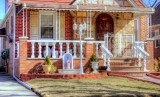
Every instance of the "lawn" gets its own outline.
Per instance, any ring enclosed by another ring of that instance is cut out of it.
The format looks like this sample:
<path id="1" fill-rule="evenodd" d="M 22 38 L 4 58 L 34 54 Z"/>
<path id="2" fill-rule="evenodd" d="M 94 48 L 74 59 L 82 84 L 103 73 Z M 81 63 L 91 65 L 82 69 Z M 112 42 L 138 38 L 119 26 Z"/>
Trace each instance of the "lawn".
<path id="1" fill-rule="evenodd" d="M 37 92 L 46 97 L 55 97 L 80 96 L 90 96 L 94 97 L 101 96 L 110 96 L 119 97 L 121 94 L 121 97 L 135 97 L 135 95 L 138 95 L 140 97 L 152 97 L 156 95 L 159 95 L 155 97 L 160 97 L 160 85 L 157 85 L 145 82 L 133 80 L 131 79 L 116 77 L 105 77 L 107 78 L 91 79 L 67 79 L 69 80 L 63 79 L 48 79 L 44 78 L 31 80 L 26 83 L 28 84 L 34 88 Z M 148 96 L 149 95 L 151 96 Z"/>

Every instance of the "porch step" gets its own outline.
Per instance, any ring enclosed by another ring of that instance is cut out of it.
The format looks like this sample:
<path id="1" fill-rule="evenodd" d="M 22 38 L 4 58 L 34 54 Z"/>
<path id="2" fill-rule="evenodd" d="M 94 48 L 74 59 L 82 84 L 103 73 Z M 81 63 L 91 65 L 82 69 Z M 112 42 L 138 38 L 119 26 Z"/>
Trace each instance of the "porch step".
<path id="1" fill-rule="evenodd" d="M 111 66 L 136 66 L 137 60 L 137 58 L 121 58 L 117 57 L 119 58 L 111 58 L 110 62 Z"/>
<path id="2" fill-rule="evenodd" d="M 111 75 L 115 74 L 120 75 L 125 75 L 135 77 L 141 77 L 145 76 L 148 72 L 149 71 L 109 71 L 108 74 Z"/>
<path id="3" fill-rule="evenodd" d="M 70 69 L 72 70 L 68 69 L 64 70 L 62 69 L 58 69 L 59 74 L 79 74 L 79 69 L 72 69 L 74 70 Z"/>
<path id="4" fill-rule="evenodd" d="M 141 67 L 139 66 L 112 66 L 110 67 L 112 71 L 140 71 L 141 69 Z"/>

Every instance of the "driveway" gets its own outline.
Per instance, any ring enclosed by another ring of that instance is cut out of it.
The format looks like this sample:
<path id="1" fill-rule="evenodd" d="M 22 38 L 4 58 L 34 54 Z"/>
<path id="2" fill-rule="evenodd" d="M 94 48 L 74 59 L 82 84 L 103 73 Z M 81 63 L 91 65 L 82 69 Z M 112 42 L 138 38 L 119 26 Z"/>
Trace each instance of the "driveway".
<path id="1" fill-rule="evenodd" d="M 5 73 L 0 73 L 0 97 L 38 97 L 35 93 L 30 90 L 27 89 L 14 80 L 13 77 L 12 77 Z"/>

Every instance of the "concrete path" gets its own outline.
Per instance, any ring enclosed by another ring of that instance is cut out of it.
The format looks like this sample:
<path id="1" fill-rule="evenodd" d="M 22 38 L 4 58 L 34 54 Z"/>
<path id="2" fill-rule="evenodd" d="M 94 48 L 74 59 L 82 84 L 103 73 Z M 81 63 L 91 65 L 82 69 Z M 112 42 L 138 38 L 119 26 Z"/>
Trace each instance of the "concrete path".
<path id="1" fill-rule="evenodd" d="M 146 80 L 160 85 L 160 79 L 153 78 L 148 76 L 143 76 L 145 77 L 137 77 L 135 78 Z"/>
<path id="2" fill-rule="evenodd" d="M 38 97 L 35 93 L 27 89 L 21 85 L 10 76 L 8 74 L 4 73 L 0 73 L 0 97 Z"/>

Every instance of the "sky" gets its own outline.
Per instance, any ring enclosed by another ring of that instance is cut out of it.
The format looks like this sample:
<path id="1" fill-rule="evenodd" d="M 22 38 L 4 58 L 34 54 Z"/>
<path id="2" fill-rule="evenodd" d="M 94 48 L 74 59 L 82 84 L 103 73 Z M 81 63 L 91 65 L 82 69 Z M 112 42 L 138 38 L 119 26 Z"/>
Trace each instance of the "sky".
<path id="1" fill-rule="evenodd" d="M 0 0 L 0 19 L 3 19 L 5 14 L 5 0 Z"/>
<path id="2" fill-rule="evenodd" d="M 5 15 L 5 0 L 0 0 L 0 19 L 3 19 Z M 143 0 L 141 1 L 143 1 L 147 4 L 145 5 L 149 5 L 148 1 L 150 0 Z M 151 0 L 151 1 L 155 1 L 153 0 Z M 160 1 L 160 0 L 157 0 L 159 1 Z"/>

